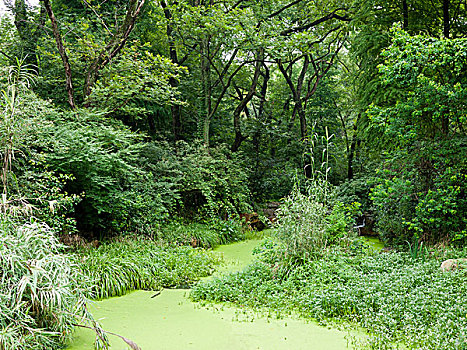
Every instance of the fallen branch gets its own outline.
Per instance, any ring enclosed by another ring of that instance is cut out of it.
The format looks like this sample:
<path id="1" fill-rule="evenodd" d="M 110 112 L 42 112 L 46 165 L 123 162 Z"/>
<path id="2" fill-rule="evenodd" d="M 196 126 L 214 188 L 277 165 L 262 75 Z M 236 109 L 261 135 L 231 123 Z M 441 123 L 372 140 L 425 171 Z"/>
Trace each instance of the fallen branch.
<path id="1" fill-rule="evenodd" d="M 102 329 L 100 330 L 110 335 L 116 336 L 123 340 L 125 343 L 129 345 L 131 349 L 136 350 L 142 350 L 136 343 L 131 340 L 124 337 L 118 334 L 108 331 Z M 87 326 L 78 324 L 73 324 L 73 326 L 84 328 L 92 330 L 96 332 L 98 332 L 98 329 L 94 327 Z"/>

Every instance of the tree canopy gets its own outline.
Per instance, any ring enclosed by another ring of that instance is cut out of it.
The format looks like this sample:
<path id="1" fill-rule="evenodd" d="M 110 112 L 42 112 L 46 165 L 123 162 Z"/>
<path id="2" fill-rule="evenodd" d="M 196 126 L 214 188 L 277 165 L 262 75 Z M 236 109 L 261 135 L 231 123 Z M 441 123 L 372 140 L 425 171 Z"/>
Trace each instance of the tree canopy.
<path id="1" fill-rule="evenodd" d="M 322 174 L 335 187 L 340 202 L 360 201 L 363 210 L 375 216 L 381 233 L 389 240 L 417 239 L 463 241 L 466 236 L 465 162 L 466 74 L 465 3 L 457 0 L 430 1 L 393 1 L 225 0 L 165 0 L 155 1 L 133 0 L 111 2 L 44 0 L 31 7 L 25 0 L 5 1 L 10 14 L 2 19 L 0 62 L 2 66 L 2 144 L 4 202 L 20 198 L 38 208 L 38 213 L 65 230 L 75 227 L 91 235 L 106 235 L 125 230 L 146 232 L 175 216 L 202 217 L 206 215 L 224 217 L 250 210 L 266 200 L 278 200 L 289 193 L 294 185 Z M 58 219 L 47 211 L 50 202 L 58 201 L 64 219 Z"/>

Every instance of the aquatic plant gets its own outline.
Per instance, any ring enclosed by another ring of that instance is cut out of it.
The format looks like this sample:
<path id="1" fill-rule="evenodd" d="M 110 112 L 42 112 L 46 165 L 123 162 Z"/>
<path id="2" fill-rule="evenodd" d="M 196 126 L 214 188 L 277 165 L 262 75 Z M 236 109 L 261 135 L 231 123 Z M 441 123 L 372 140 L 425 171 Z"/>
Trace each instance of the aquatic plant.
<path id="1" fill-rule="evenodd" d="M 164 287 L 187 287 L 202 277 L 209 276 L 214 270 L 215 265 L 219 263 L 219 259 L 209 252 L 203 250 L 185 246 L 172 247 L 159 245 L 151 240 L 132 238 L 125 238 L 101 245 L 98 249 L 89 249 L 78 252 L 74 256 L 79 268 L 87 279 L 84 283 L 88 286 L 89 296 L 99 299 L 122 295 L 136 289 L 158 290 Z"/>
<path id="2" fill-rule="evenodd" d="M 261 260 L 251 265 L 243 271 L 197 284 L 192 290 L 191 297 L 196 301 L 226 301 L 250 307 L 262 308 L 283 314 L 295 311 L 308 318 L 314 318 L 322 322 L 345 321 L 364 327 L 368 332 L 368 339 L 360 347 L 374 349 L 392 349 L 401 344 L 410 349 L 464 349 L 467 337 L 467 272 L 462 270 L 443 274 L 439 268 L 440 261 L 428 256 L 424 259 L 413 259 L 409 253 L 394 252 L 378 254 L 347 252 L 336 248 L 320 258 L 293 265 L 291 259 L 282 259 L 270 251 L 280 249 L 269 244 Z"/>
<path id="3" fill-rule="evenodd" d="M 352 227 L 354 223 L 354 219 L 359 213 L 360 204 L 355 202 L 345 206 L 342 202 L 328 203 L 334 200 L 331 186 L 318 178 L 307 182 L 305 191 L 301 190 L 297 183 L 290 195 L 284 199 L 278 213 L 275 235 L 284 243 L 287 254 L 301 259 L 320 257 L 329 246 L 342 243 L 347 244 L 352 235 Z"/>

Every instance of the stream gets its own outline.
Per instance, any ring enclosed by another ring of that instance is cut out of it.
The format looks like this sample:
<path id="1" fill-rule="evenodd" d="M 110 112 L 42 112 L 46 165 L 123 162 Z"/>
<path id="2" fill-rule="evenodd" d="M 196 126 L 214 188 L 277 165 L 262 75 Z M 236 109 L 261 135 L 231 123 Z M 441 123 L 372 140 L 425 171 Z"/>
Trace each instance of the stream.
<path id="1" fill-rule="evenodd" d="M 124 296 L 111 298 L 93 303 L 89 309 L 105 330 L 119 334 L 135 342 L 144 350 L 183 350 L 187 349 L 202 350 L 248 350 L 257 349 L 272 350 L 291 349 L 295 350 L 316 349 L 336 350 L 347 348 L 349 332 L 322 327 L 312 322 L 290 317 L 281 319 L 258 317 L 255 313 L 238 308 L 219 305 L 205 307 L 189 301 L 189 289 L 164 289 L 159 296 L 151 298 L 156 293 L 148 291 L 135 291 Z M 227 265 L 215 274 L 225 273 L 241 269 L 253 260 L 252 250 L 260 241 L 251 240 L 218 247 L 215 251 L 223 255 Z M 93 331 L 77 328 L 72 342 L 67 349 L 72 350 L 93 349 L 95 335 Z M 128 349 L 127 345 L 119 338 L 109 335 L 112 349 Z"/>

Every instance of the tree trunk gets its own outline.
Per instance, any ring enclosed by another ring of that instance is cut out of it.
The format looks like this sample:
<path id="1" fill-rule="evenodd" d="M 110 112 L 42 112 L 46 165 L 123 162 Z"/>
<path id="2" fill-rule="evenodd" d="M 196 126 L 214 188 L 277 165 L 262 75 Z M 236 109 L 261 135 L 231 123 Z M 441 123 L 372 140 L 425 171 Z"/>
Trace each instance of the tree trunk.
<path id="1" fill-rule="evenodd" d="M 353 179 L 354 174 L 353 169 L 353 161 L 356 149 L 357 143 L 357 139 L 358 126 L 360 118 L 362 113 L 359 113 L 355 122 L 353 126 L 353 135 L 349 150 L 348 151 L 348 172 L 347 177 L 349 180 Z"/>
<path id="2" fill-rule="evenodd" d="M 170 57 L 173 63 L 177 65 L 180 63 L 178 57 L 177 51 L 175 46 L 175 42 L 173 36 L 173 29 L 170 22 L 172 19 L 172 14 L 165 1 L 162 0 L 161 3 L 167 23 L 166 31 L 169 47 L 169 51 Z M 175 143 L 182 138 L 182 136 L 181 105 L 171 105 L 172 124 L 173 138 Z M 169 79 L 169 83 L 172 88 L 176 88 L 179 86 L 179 82 L 175 78 L 171 77 Z"/>
<path id="3" fill-rule="evenodd" d="M 209 57 L 209 38 L 202 39 L 201 48 L 201 73 L 203 88 L 204 115 L 203 126 L 203 139 L 205 147 L 208 149 L 210 145 L 210 141 L 209 137 L 210 131 L 211 107 L 211 85 L 210 68 L 209 61 L 207 57 Z"/>
<path id="4" fill-rule="evenodd" d="M 305 151 L 303 165 L 304 170 L 306 178 L 311 178 L 312 174 L 311 158 L 308 152 L 309 146 L 309 140 L 308 135 L 306 115 L 303 104 L 302 99 L 302 91 L 306 73 L 308 69 L 310 63 L 310 59 L 309 55 L 304 55 L 303 60 L 303 65 L 299 76 L 297 82 L 296 87 L 292 80 L 292 69 L 289 74 L 279 59 L 278 64 L 280 70 L 286 81 L 292 93 L 292 97 L 294 101 L 294 105 L 296 113 L 299 117 L 300 123 L 300 133 L 302 142 L 303 142 Z"/>
<path id="5" fill-rule="evenodd" d="M 235 140 L 231 148 L 231 152 L 237 152 L 241 144 L 247 137 L 242 135 L 241 128 L 240 116 L 242 111 L 247 108 L 247 104 L 251 101 L 254 95 L 259 78 L 262 65 L 263 65 L 264 55 L 264 49 L 262 48 L 258 50 L 256 59 L 255 70 L 251 86 L 245 97 L 243 97 L 241 101 L 234 111 L 233 115 L 235 136 Z"/>
<path id="6" fill-rule="evenodd" d="M 450 35 L 450 19 L 449 10 L 450 0 L 443 0 L 443 34 L 446 39 L 449 39 Z M 447 114 L 446 114 L 442 116 L 442 132 L 446 137 L 449 133 L 449 118 Z"/>
<path id="7" fill-rule="evenodd" d="M 47 13 L 49 18 L 51 22 L 53 34 L 56 42 L 59 53 L 61 57 L 65 72 L 66 80 L 66 88 L 68 96 L 68 102 L 71 108 L 75 109 L 76 107 L 74 99 L 74 92 L 72 80 L 72 74 L 70 65 L 69 61 L 57 23 L 49 0 L 42 0 Z"/>
<path id="8" fill-rule="evenodd" d="M 403 29 L 406 30 L 408 29 L 408 24 L 409 26 L 408 20 L 409 16 L 408 15 L 408 7 L 407 0 L 402 0 L 402 4 L 403 18 Z"/>
<path id="9" fill-rule="evenodd" d="M 450 19 L 449 10 L 450 0 L 443 0 L 443 34 L 445 38 L 449 38 L 450 36 Z"/>

